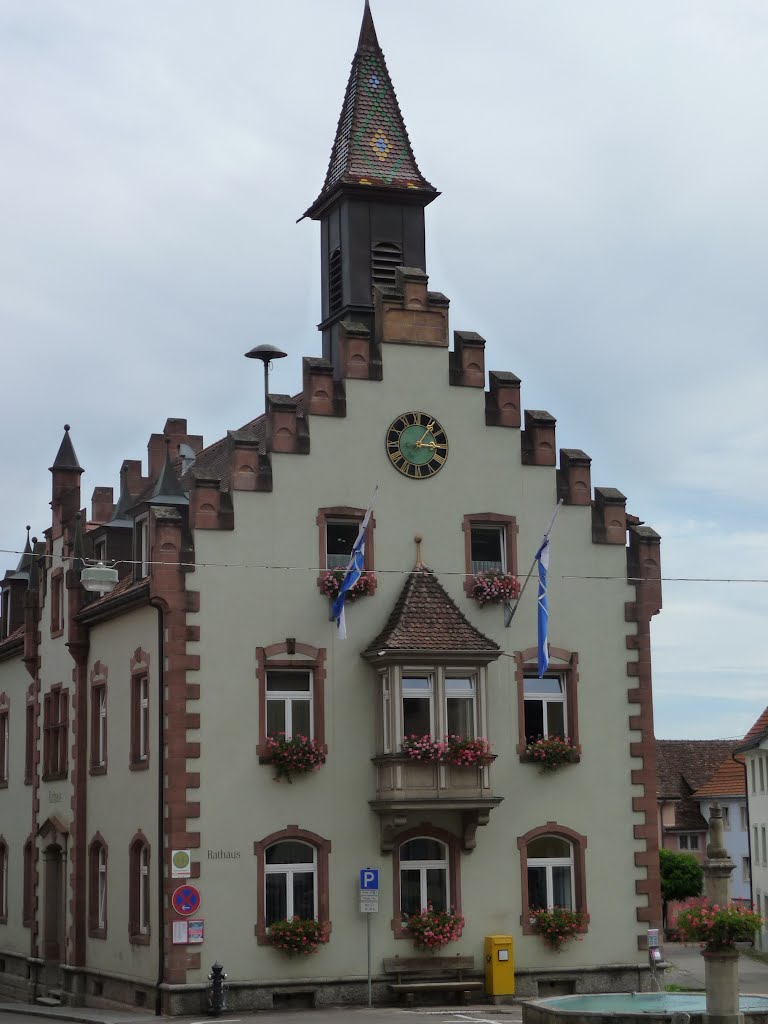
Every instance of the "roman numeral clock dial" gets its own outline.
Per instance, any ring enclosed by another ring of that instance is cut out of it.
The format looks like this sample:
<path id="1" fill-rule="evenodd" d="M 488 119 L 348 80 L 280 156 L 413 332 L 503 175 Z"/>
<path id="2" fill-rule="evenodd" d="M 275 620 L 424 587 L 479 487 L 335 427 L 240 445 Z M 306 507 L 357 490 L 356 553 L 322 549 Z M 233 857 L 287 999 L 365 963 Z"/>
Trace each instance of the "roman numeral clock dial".
<path id="1" fill-rule="evenodd" d="M 424 412 L 413 411 L 400 414 L 389 426 L 386 436 L 386 449 L 390 462 L 398 472 L 411 479 L 424 479 L 435 475 L 446 462 L 448 451 L 448 443 L 446 433 L 442 426 L 435 418 Z"/>

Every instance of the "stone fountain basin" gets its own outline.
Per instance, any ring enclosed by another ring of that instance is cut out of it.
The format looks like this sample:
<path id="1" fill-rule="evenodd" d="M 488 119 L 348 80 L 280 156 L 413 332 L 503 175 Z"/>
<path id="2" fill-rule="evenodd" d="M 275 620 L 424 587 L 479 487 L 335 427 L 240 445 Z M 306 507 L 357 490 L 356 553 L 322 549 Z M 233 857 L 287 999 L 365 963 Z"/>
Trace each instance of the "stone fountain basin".
<path id="1" fill-rule="evenodd" d="M 524 1003 L 522 1007 L 522 1024 L 593 1024 L 600 1019 L 620 1021 L 624 1024 L 646 1024 L 650 1021 L 669 1021 L 676 1014 L 688 1014 L 691 1024 L 701 1024 L 706 1010 L 706 997 L 704 993 L 655 992 L 651 993 L 615 993 L 563 996 Z M 741 995 L 739 1008 L 745 1019 L 745 1024 L 768 1024 L 768 995 Z"/>

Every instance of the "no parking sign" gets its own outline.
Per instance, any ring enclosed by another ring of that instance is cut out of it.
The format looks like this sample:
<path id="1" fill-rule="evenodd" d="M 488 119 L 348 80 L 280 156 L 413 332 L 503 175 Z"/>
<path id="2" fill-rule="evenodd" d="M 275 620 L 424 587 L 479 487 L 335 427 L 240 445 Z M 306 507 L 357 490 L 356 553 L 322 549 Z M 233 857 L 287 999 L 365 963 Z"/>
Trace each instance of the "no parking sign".
<path id="1" fill-rule="evenodd" d="M 184 885 L 179 887 L 173 892 L 172 899 L 172 905 L 174 910 L 179 914 L 183 916 L 188 916 L 197 912 L 201 903 L 201 897 L 199 891 L 193 885 Z"/>

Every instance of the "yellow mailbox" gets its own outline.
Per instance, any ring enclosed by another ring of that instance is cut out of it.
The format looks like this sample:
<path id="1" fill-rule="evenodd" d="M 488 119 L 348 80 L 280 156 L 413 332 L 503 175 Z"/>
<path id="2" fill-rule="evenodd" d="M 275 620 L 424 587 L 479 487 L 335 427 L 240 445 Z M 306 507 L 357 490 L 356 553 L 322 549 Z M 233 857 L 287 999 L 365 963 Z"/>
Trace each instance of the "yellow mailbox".
<path id="1" fill-rule="evenodd" d="M 509 935 L 486 936 L 484 942 L 486 991 L 490 996 L 512 995 L 515 991 L 513 940 Z"/>

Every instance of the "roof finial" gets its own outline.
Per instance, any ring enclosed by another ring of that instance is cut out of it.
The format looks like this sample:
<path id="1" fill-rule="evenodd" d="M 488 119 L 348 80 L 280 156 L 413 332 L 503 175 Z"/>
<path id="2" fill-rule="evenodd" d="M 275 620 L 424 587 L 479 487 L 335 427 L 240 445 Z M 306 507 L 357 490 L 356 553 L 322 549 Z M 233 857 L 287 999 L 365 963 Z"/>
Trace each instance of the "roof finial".
<path id="1" fill-rule="evenodd" d="M 357 52 L 365 48 L 379 50 L 379 45 L 369 4 L 369 0 L 365 0 L 363 17 L 360 34 L 358 42 Z"/>
<path id="2" fill-rule="evenodd" d="M 422 549 L 421 547 L 423 539 L 422 535 L 417 534 L 414 538 L 417 548 L 415 569 L 424 569 L 425 567 L 422 558 Z"/>

